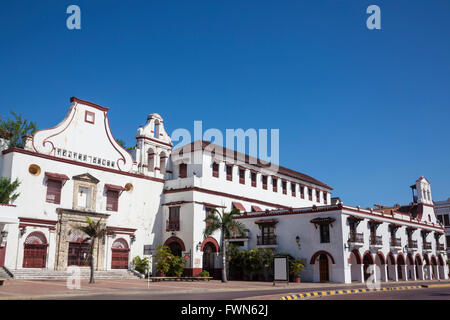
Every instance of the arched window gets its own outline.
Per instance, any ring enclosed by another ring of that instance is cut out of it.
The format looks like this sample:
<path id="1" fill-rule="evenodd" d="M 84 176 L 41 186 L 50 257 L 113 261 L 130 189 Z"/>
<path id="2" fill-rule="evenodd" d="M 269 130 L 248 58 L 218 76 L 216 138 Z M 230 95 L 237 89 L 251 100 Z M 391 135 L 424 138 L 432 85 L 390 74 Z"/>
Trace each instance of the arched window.
<path id="1" fill-rule="evenodd" d="M 151 149 L 149 149 L 148 154 L 147 164 L 148 166 L 148 171 L 149 171 L 153 172 L 155 167 L 155 155 L 153 150 Z"/>

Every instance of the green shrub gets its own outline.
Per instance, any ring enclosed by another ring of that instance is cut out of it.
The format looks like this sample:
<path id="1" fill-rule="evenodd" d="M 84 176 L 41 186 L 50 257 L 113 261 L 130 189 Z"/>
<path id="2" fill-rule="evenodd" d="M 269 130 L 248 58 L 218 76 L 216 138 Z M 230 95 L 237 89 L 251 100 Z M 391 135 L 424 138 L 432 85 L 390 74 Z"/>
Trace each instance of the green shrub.
<path id="1" fill-rule="evenodd" d="M 210 277 L 210 275 L 208 271 L 204 270 L 197 275 L 200 277 Z"/>
<path id="2" fill-rule="evenodd" d="M 136 256 L 132 261 L 132 265 L 133 269 L 137 271 L 142 274 L 146 274 L 149 267 L 149 260 L 147 257 L 143 258 L 143 259 L 138 256 Z"/>
<path id="3" fill-rule="evenodd" d="M 167 274 L 171 266 L 171 260 L 173 256 L 169 247 L 160 245 L 156 249 L 156 253 L 155 257 L 156 261 L 156 269 L 159 273 L 166 274 Z"/>

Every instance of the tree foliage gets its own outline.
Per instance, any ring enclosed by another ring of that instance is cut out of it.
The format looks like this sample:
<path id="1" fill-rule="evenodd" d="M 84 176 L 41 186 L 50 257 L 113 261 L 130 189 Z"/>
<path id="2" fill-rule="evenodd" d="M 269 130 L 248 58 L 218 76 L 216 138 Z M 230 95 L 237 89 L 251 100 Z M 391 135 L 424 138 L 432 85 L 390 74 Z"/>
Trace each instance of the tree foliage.
<path id="1" fill-rule="evenodd" d="M 13 181 L 9 178 L 4 177 L 0 177 L 0 203 L 7 204 L 17 199 L 20 194 L 21 193 L 15 193 L 16 189 L 18 188 L 21 183 L 17 178 Z"/>
<path id="2" fill-rule="evenodd" d="M 13 111 L 11 111 L 12 118 L 5 120 L 0 117 L 0 130 L 10 132 L 11 136 L 9 143 L 9 147 L 15 147 L 22 148 L 22 136 L 26 135 L 30 135 L 34 134 L 37 130 L 37 126 L 35 122 L 24 119 L 21 114 L 18 114 Z"/>

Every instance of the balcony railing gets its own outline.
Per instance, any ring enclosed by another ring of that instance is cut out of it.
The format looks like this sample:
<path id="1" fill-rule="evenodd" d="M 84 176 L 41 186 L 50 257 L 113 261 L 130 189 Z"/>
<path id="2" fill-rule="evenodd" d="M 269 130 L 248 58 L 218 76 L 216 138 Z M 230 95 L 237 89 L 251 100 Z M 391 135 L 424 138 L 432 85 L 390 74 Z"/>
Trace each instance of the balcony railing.
<path id="1" fill-rule="evenodd" d="M 180 229 L 180 222 L 178 221 L 173 221 L 167 220 L 166 223 L 166 230 L 167 232 L 172 231 L 179 231 Z"/>
<path id="2" fill-rule="evenodd" d="M 440 251 L 445 251 L 445 245 L 443 244 L 437 244 L 437 250 Z"/>
<path id="3" fill-rule="evenodd" d="M 401 239 L 399 238 L 391 238 L 390 243 L 391 247 L 401 247 Z"/>
<path id="4" fill-rule="evenodd" d="M 418 245 L 417 240 L 408 240 L 408 247 L 412 249 L 417 249 L 418 247 Z"/>
<path id="5" fill-rule="evenodd" d="M 238 233 L 234 232 L 232 233 L 230 238 L 228 239 L 242 239 L 250 237 L 248 235 L 248 231 L 250 230 L 246 230 L 242 233 Z"/>
<path id="6" fill-rule="evenodd" d="M 362 233 L 351 233 L 349 238 L 349 242 L 354 243 L 362 243 L 364 242 L 364 238 Z"/>
<path id="7" fill-rule="evenodd" d="M 275 235 L 271 235 L 269 236 L 257 236 L 257 245 L 276 245 L 277 243 L 277 239 Z"/>
<path id="8" fill-rule="evenodd" d="M 371 236 L 370 239 L 370 245 L 373 245 L 382 246 L 382 236 Z"/>
<path id="9" fill-rule="evenodd" d="M 424 242 L 423 245 L 423 249 L 427 250 L 431 250 L 432 249 L 432 245 L 431 242 Z"/>

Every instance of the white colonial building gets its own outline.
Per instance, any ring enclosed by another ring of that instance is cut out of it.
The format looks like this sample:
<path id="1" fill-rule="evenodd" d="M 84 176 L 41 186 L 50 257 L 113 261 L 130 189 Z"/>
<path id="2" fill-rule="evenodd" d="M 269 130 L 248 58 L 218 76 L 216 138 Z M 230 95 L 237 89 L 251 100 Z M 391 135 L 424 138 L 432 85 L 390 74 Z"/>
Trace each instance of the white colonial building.
<path id="1" fill-rule="evenodd" d="M 368 279 L 367 266 L 377 265 L 377 281 L 389 281 L 448 278 L 447 254 L 443 227 L 436 219 L 429 182 L 422 176 L 413 187 L 417 194 L 410 205 L 369 209 L 331 203 L 331 187 L 307 175 L 282 167 L 271 167 L 252 157 L 202 141 L 197 141 L 175 150 L 165 130 L 162 117 L 158 114 L 150 114 L 145 125 L 137 130 L 136 147 L 131 154 L 121 147 L 113 137 L 108 123 L 107 108 L 72 97 L 71 106 L 65 119 L 53 128 L 39 131 L 32 137 L 24 137 L 24 148 L 7 148 L 7 135 L 0 138 L 0 176 L 21 180 L 19 197 L 14 203 L 0 206 L 0 229 L 1 233 L 0 264 L 13 273 L 23 269 L 66 270 L 68 266 L 85 264 L 86 243 L 82 240 L 87 236 L 74 230 L 73 226 L 86 223 L 86 217 L 101 221 L 113 234 L 100 241 L 95 250 L 95 266 L 97 270 L 128 269 L 133 257 L 152 254 L 157 245 L 167 244 L 175 254 L 186 257 L 185 274 L 194 276 L 205 269 L 220 278 L 220 233 L 204 238 L 205 219 L 212 209 L 239 209 L 242 214 L 238 219 L 247 226 L 248 232 L 229 240 L 243 249 L 261 247 L 289 253 L 295 257 L 306 259 L 306 268 L 302 277 L 304 281 L 362 282 Z"/>

